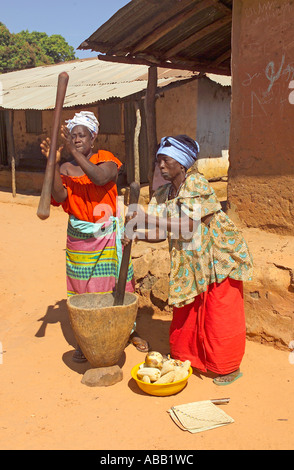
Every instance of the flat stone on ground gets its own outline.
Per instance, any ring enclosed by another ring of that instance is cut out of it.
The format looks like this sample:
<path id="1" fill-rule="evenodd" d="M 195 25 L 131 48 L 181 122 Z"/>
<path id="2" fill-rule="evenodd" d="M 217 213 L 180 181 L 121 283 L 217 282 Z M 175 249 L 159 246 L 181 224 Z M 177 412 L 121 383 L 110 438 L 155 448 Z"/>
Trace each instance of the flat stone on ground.
<path id="1" fill-rule="evenodd" d="M 93 368 L 86 371 L 81 381 L 84 384 L 90 387 L 101 386 L 110 386 L 116 383 L 122 381 L 123 375 L 121 368 L 117 365 L 114 366 L 97 368 Z"/>

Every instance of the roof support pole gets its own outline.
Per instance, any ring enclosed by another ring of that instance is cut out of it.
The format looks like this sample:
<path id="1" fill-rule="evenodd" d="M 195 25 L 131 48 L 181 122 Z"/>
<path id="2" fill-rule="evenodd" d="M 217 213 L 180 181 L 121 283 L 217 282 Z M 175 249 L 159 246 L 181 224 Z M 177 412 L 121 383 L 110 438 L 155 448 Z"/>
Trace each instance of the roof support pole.
<path id="1" fill-rule="evenodd" d="M 138 101 L 135 101 L 136 123 L 134 137 L 134 180 L 135 182 L 140 184 L 140 160 L 139 143 L 139 139 L 141 128 L 141 116 L 140 109 Z"/>
<path id="2" fill-rule="evenodd" d="M 152 194 L 152 188 L 155 160 L 157 148 L 157 142 L 156 119 L 156 109 L 155 105 L 156 101 L 157 81 L 158 74 L 157 73 L 157 66 L 150 66 L 148 70 L 148 82 L 146 92 L 145 103 L 146 125 L 147 132 L 148 150 L 149 161 L 148 170 L 149 192 L 150 198 Z"/>
<path id="3" fill-rule="evenodd" d="M 13 197 L 16 197 L 16 185 L 15 162 L 15 155 L 14 136 L 13 131 L 14 115 L 14 111 L 12 110 L 6 110 L 5 113 L 5 120 L 7 136 L 8 150 L 8 163 L 9 163 L 11 167 L 12 187 L 12 193 Z"/>

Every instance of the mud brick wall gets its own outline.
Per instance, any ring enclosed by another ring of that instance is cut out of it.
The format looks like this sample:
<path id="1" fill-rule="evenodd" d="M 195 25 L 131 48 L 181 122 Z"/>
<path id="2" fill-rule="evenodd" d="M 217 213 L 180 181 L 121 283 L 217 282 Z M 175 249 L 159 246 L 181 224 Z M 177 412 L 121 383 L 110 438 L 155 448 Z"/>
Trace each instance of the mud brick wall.
<path id="1" fill-rule="evenodd" d="M 236 213 L 247 226 L 260 228 L 265 230 L 282 234 L 294 234 L 294 134 L 293 130 L 294 118 L 294 99 L 291 101 L 291 82 L 294 78 L 294 42 L 293 38 L 294 4 L 291 0 L 239 0 L 234 2 L 232 40 L 232 105 L 230 147 L 230 161 L 228 191 L 228 203 L 230 210 Z"/>

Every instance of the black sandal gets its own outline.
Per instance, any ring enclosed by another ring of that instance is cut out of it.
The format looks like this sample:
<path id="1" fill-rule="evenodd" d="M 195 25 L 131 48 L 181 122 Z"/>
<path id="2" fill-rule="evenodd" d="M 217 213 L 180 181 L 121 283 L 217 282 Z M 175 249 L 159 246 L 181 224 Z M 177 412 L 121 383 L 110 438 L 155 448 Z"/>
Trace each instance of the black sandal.
<path id="1" fill-rule="evenodd" d="M 87 360 L 79 346 L 78 345 L 73 355 L 72 360 L 77 363 L 82 363 L 87 362 Z"/>

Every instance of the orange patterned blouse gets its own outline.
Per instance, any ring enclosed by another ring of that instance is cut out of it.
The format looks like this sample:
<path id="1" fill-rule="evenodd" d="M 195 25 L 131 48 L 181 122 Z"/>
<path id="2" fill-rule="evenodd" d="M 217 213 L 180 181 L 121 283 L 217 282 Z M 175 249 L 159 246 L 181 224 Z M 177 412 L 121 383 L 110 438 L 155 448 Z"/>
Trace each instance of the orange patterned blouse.
<path id="1" fill-rule="evenodd" d="M 52 205 L 61 205 L 64 211 L 80 220 L 94 223 L 98 221 L 101 222 L 109 219 L 109 216 L 116 216 L 117 194 L 117 188 L 116 183 L 112 181 L 102 186 L 95 185 L 86 174 L 79 176 L 75 176 L 61 175 L 63 183 L 67 190 L 68 195 L 66 199 L 62 204 L 58 204 L 52 199 Z M 119 169 L 122 164 L 110 151 L 100 150 L 89 159 L 94 164 L 98 164 L 110 161 L 116 163 Z"/>

